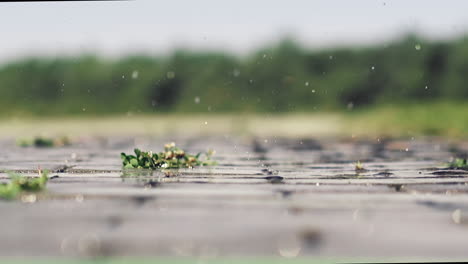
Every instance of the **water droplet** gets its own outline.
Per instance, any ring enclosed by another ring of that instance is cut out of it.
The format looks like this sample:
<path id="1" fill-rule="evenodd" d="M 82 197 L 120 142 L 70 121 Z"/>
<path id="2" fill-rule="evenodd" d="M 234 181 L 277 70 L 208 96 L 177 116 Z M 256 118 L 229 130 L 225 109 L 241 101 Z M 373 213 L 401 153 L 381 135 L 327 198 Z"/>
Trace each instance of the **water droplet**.
<path id="1" fill-rule="evenodd" d="M 75 200 L 76 202 L 80 202 L 80 203 L 84 201 L 84 196 L 80 194 L 79 194 L 75 196 Z"/>
<path id="2" fill-rule="evenodd" d="M 35 203 L 37 199 L 36 195 L 34 194 L 26 194 L 21 197 L 21 201 L 24 203 Z"/>
<path id="3" fill-rule="evenodd" d="M 293 258 L 297 257 L 300 253 L 302 248 L 301 246 L 301 242 L 298 238 L 293 235 L 289 235 L 285 237 L 283 237 L 277 242 L 278 246 L 278 252 L 282 257 L 289 258 Z"/>
<path id="4" fill-rule="evenodd" d="M 200 102 L 200 97 L 196 96 L 194 99 L 194 102 L 197 104 L 201 103 Z"/>
<path id="5" fill-rule="evenodd" d="M 459 224 L 460 224 L 462 219 L 461 214 L 461 210 L 459 209 L 455 209 L 457 210 L 453 211 L 452 215 L 452 219 L 454 223 Z"/>
<path id="6" fill-rule="evenodd" d="M 203 123 L 206 125 L 209 123 L 206 121 Z"/>
<path id="7" fill-rule="evenodd" d="M 375 70 L 375 66 L 373 66 L 372 65 L 371 70 Z"/>
<path id="8" fill-rule="evenodd" d="M 312 89 L 311 92 L 314 93 L 315 93 L 315 89 Z"/>
<path id="9" fill-rule="evenodd" d="M 352 217 L 354 221 L 357 221 L 359 218 L 359 209 L 356 209 L 353 213 L 353 217 Z"/>
<path id="10" fill-rule="evenodd" d="M 307 82 L 309 81 L 305 82 L 305 86 L 309 86 L 309 82 Z"/>
<path id="11" fill-rule="evenodd" d="M 426 90 L 428 90 L 428 86 L 426 84 L 425 89 Z"/>
<path id="12" fill-rule="evenodd" d="M 334 58 L 333 55 L 330 55 L 329 58 L 331 60 Z"/>
<path id="13" fill-rule="evenodd" d="M 166 73 L 166 77 L 169 79 L 173 79 L 175 76 L 175 72 L 171 71 L 170 71 Z"/>
<path id="14" fill-rule="evenodd" d="M 82 111 L 86 111 L 86 108 L 82 108 Z"/>
<path id="15" fill-rule="evenodd" d="M 419 51 L 420 49 L 421 51 L 421 47 L 422 48 L 420 44 L 416 44 L 415 47 L 415 49 Z"/>
<path id="16" fill-rule="evenodd" d="M 122 75 L 122 79 L 125 79 L 125 75 Z"/>
<path id="17" fill-rule="evenodd" d="M 139 75 L 139 72 L 136 70 L 135 69 L 132 73 L 132 79 L 137 79 Z"/>

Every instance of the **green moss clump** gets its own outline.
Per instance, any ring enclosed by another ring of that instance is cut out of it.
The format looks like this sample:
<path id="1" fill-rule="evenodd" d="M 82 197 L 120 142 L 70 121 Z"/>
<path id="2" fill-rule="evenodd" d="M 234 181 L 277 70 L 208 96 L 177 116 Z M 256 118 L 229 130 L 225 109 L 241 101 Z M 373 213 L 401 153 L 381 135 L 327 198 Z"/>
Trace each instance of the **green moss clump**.
<path id="1" fill-rule="evenodd" d="M 21 147 L 28 147 L 32 146 L 37 147 L 55 147 L 66 146 L 71 145 L 71 142 L 69 138 L 65 136 L 56 138 L 51 138 L 43 137 L 39 136 L 31 139 L 26 138 L 20 139 L 17 140 L 17 145 Z"/>
<path id="2" fill-rule="evenodd" d="M 158 153 L 154 153 L 151 151 L 146 152 L 138 149 L 134 149 L 135 155 L 128 155 L 124 153 L 121 153 L 121 157 L 124 168 L 133 168 L 156 169 L 161 168 L 165 169 L 172 168 L 191 168 L 199 166 L 209 166 L 214 165 L 217 163 L 211 160 L 211 157 L 214 153 L 214 151 L 208 151 L 204 153 L 199 153 L 195 155 L 188 154 L 183 150 L 175 146 L 175 143 L 169 143 L 164 146 L 164 151 Z M 202 154 L 206 159 L 201 159 Z"/>

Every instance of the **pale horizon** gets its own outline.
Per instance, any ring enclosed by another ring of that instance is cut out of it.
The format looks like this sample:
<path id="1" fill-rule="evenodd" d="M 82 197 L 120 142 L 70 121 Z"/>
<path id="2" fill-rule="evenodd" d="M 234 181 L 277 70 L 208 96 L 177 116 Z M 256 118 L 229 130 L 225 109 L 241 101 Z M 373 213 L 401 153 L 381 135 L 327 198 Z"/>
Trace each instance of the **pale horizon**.
<path id="1" fill-rule="evenodd" d="M 195 2 L 178 1 L 164 2 L 145 0 L 119 2 L 76 2 L 0 3 L 0 20 L 2 39 L 0 46 L 0 60 L 5 61 L 31 56 L 40 56 L 75 55 L 83 53 L 91 53 L 103 56 L 118 56 L 135 53 L 164 54 L 179 48 L 195 50 L 217 50 L 244 54 L 275 43 L 286 36 L 291 36 L 307 48 L 323 48 L 350 45 L 368 45 L 387 42 L 409 33 L 414 33 L 430 40 L 440 40 L 460 37 L 468 34 L 468 17 L 464 14 L 468 7 L 468 2 L 460 1 L 406 1 L 400 0 L 378 1 L 368 0 L 345 2 L 337 0 L 327 1 L 307 1 L 303 0 L 286 3 L 274 3 L 264 0 L 252 2 L 245 0 L 221 3 L 214 0 L 203 0 Z"/>

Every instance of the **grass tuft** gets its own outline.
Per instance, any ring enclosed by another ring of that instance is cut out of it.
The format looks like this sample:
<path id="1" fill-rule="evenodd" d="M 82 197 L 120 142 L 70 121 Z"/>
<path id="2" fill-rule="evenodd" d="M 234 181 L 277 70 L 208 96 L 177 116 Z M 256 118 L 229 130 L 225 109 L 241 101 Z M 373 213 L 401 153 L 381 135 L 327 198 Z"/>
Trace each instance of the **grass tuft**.
<path id="1" fill-rule="evenodd" d="M 455 159 L 447 164 L 447 167 L 451 169 L 457 169 L 468 170 L 468 163 L 466 158 L 455 158 Z"/>
<path id="2" fill-rule="evenodd" d="M 364 164 L 359 161 L 357 161 L 354 165 L 356 173 L 363 172 L 367 171 L 367 169 L 365 169 Z"/>
<path id="3" fill-rule="evenodd" d="M 48 173 L 44 171 L 44 172 L 39 169 L 38 171 L 39 177 L 31 177 L 23 176 L 18 174 L 12 173 L 9 174 L 10 180 L 8 183 L 4 183 L 0 184 L 0 199 L 11 200 L 17 198 L 20 193 L 25 192 L 37 192 L 45 189 L 48 178 Z"/>

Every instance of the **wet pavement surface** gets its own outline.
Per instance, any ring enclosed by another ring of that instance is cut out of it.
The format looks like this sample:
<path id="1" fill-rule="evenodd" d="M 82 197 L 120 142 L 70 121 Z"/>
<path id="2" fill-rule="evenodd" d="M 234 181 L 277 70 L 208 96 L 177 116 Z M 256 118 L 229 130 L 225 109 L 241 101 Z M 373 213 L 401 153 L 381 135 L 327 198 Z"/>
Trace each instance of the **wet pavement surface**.
<path id="1" fill-rule="evenodd" d="M 245 255 L 250 256 L 385 257 L 468 257 L 468 171 L 444 169 L 444 164 L 452 157 L 465 155 L 468 150 L 467 142 L 449 143 L 441 139 L 395 140 L 353 140 L 221 137 L 161 138 L 142 137 L 82 138 L 71 146 L 56 148 L 22 148 L 15 145 L 14 140 L 1 140 L 0 146 L 3 150 L 0 156 L 1 181 L 7 181 L 7 171 L 21 172 L 25 175 L 35 175 L 38 166 L 51 171 L 47 190 L 33 197 L 26 195 L 15 201 L 0 201 L 0 256 L 199 256 L 208 257 Z M 188 152 L 194 153 L 211 148 L 217 150 L 214 158 L 219 164 L 213 167 L 177 170 L 169 175 L 160 171 L 122 172 L 120 152 L 131 152 L 135 146 L 143 150 L 160 151 L 165 143 L 173 141 Z M 366 169 L 356 173 L 353 163 L 360 160 Z"/>

